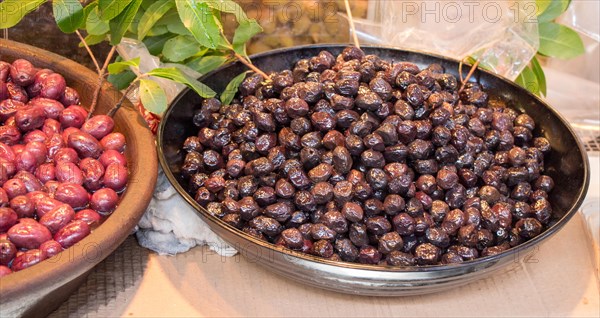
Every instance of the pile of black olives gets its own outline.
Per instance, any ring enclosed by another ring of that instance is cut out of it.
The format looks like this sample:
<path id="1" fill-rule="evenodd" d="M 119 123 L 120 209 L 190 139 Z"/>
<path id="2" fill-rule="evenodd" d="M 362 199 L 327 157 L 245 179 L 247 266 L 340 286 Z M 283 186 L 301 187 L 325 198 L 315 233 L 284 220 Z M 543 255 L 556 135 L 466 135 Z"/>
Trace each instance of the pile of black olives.
<path id="1" fill-rule="evenodd" d="M 81 106 L 78 92 L 67 85 L 63 76 L 48 69 L 38 69 L 27 60 L 19 59 L 11 63 L 0 61 L 0 277 L 32 266 L 72 246 L 88 235 L 97 226 L 117 207 L 120 193 L 125 189 L 128 177 L 127 160 L 123 153 L 125 148 L 125 138 L 121 133 L 113 132 L 114 122 L 110 116 L 96 115 L 87 120 L 88 112 Z"/>
<path id="2" fill-rule="evenodd" d="M 389 62 L 349 46 L 337 57 L 326 51 L 307 59 L 299 60 L 293 69 L 271 74 L 269 82 L 255 74 L 246 78 L 240 86 L 238 97 L 229 105 L 221 105 L 217 99 L 204 99 L 192 119 L 199 133 L 186 139 L 182 149 L 187 153 L 180 171 L 189 183 L 188 191 L 211 215 L 248 234 L 287 248 L 334 260 L 396 266 L 431 265 L 458 263 L 500 253 L 540 234 L 552 220 L 552 210 L 547 196 L 554 186 L 552 178 L 544 174 L 544 155 L 551 150 L 547 139 L 534 136 L 535 123 L 531 117 L 508 107 L 502 100 L 491 98 L 478 83 L 467 83 L 462 90 L 456 78 L 436 63 L 422 69 L 410 62 Z"/>

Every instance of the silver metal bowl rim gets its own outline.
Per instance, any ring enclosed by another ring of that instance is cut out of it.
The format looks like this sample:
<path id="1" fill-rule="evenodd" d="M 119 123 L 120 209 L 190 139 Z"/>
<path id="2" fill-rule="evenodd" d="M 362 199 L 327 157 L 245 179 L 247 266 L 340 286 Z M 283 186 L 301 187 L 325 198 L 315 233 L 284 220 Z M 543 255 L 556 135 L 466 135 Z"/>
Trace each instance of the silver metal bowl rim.
<path id="1" fill-rule="evenodd" d="M 378 271 L 394 273 L 442 271 L 464 268 L 496 262 L 511 256 L 519 255 L 523 252 L 552 236 L 566 224 L 578 210 L 585 198 L 590 183 L 589 161 L 581 141 L 566 119 L 552 107 L 537 96 L 504 77 L 478 67 L 477 71 L 500 79 L 514 88 L 529 96 L 545 107 L 562 122 L 573 136 L 582 158 L 584 173 L 584 184 L 578 193 L 576 202 L 559 220 L 533 239 L 495 255 L 481 257 L 458 264 L 440 265 L 399 266 L 381 265 L 372 265 L 330 260 L 293 250 L 258 239 L 240 230 L 209 214 L 207 210 L 196 202 L 179 183 L 169 168 L 168 162 L 163 152 L 163 134 L 167 120 L 175 106 L 190 89 L 186 88 L 175 98 L 164 113 L 157 132 L 157 149 L 160 164 L 169 182 L 185 200 L 211 226 L 218 226 L 231 232 L 243 239 L 262 247 L 282 253 L 286 255 L 321 264 L 357 270 Z M 320 48 L 324 50 L 344 48 L 349 44 L 319 44 L 317 45 L 304 45 L 277 49 L 251 55 L 250 59 L 273 55 L 284 54 L 289 51 L 307 49 Z M 457 63 L 461 62 L 458 60 L 433 53 L 419 50 L 413 50 L 390 46 L 375 46 L 363 45 L 362 48 L 367 48 L 395 50 L 428 56 Z M 238 62 L 232 62 L 201 76 L 199 80 L 209 77 Z"/>

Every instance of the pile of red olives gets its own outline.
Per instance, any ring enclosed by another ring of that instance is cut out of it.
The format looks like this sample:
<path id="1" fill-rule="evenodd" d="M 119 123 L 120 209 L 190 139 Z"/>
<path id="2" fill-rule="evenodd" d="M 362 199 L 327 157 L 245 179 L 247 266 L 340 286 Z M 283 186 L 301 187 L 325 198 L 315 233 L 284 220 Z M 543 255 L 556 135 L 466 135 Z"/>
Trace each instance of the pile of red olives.
<path id="1" fill-rule="evenodd" d="M 27 60 L 18 59 L 11 64 L 0 60 L 0 277 L 32 266 L 72 246 L 85 237 L 109 215 L 113 212 L 119 202 L 119 195 L 126 187 L 128 176 L 127 161 L 123 153 L 125 146 L 125 138 L 121 133 L 113 132 L 114 122 L 110 116 L 97 115 L 87 119 L 88 113 L 80 104 L 78 92 L 67 85 L 63 76 L 48 69 L 38 69 Z"/>
<path id="2" fill-rule="evenodd" d="M 549 141 L 534 134 L 535 122 L 531 117 L 508 107 L 501 99 L 490 97 L 479 83 L 468 83 L 461 89 L 461 83 L 438 63 L 422 68 L 411 62 L 387 61 L 354 47 L 347 47 L 337 57 L 324 50 L 315 56 L 297 61 L 293 69 L 272 73 L 268 82 L 255 73 L 242 82 L 236 99 L 229 105 L 221 105 L 217 99 L 204 99 L 192 119 L 199 132 L 186 139 L 182 149 L 187 153 L 180 171 L 189 184 L 188 191 L 211 215 L 250 235 L 287 248 L 333 260 L 394 266 L 421 266 L 459 263 L 503 252 L 540 234 L 554 220 L 548 194 L 554 186 L 552 178 L 544 174 L 544 157 L 551 149 Z"/>

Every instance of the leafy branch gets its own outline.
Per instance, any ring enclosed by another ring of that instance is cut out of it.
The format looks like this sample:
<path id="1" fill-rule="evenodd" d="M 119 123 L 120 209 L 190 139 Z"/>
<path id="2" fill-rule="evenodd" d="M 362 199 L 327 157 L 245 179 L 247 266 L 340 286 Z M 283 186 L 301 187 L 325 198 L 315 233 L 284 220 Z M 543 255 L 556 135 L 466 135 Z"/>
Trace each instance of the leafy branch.
<path id="1" fill-rule="evenodd" d="M 134 79 L 130 83 L 121 99 L 107 115 L 113 116 L 121 106 L 127 94 L 139 83 L 140 95 L 140 99 L 147 110 L 153 113 L 160 113 L 167 102 L 167 98 L 163 89 L 155 82 L 145 78 L 153 76 L 172 80 L 186 85 L 192 89 L 202 97 L 209 98 L 216 96 L 215 92 L 207 86 L 193 78 L 187 75 L 177 68 L 174 67 L 170 68 L 156 68 L 148 72 L 140 74 Z M 135 58 L 131 60 L 112 63 L 108 68 L 109 74 L 119 74 L 131 68 L 139 69 L 140 58 Z"/>
<path id="2" fill-rule="evenodd" d="M 163 90 L 148 77 L 162 77 L 190 87 L 203 97 L 212 97 L 216 95 L 211 89 L 176 68 L 159 68 L 138 76 L 130 68 L 136 69 L 139 75 L 139 60 L 121 61 L 118 57 L 116 62 L 110 64 L 116 47 L 125 37 L 139 40 L 145 44 L 151 54 L 160 58 L 161 62 L 178 64 L 203 74 L 211 71 L 231 61 L 238 60 L 252 70 L 268 80 L 269 76 L 251 63 L 246 52 L 246 43 L 255 35 L 263 31 L 255 19 L 249 19 L 240 6 L 231 0 L 97 0 L 81 2 L 77 0 L 4 0 L 0 5 L 0 28 L 9 28 L 15 25 L 26 15 L 47 1 L 52 3 L 54 18 L 59 28 L 66 33 L 76 33 L 82 41 L 80 45 L 86 49 L 95 65 L 99 80 L 90 109 L 91 114 L 97 102 L 102 84 L 106 77 L 115 87 L 129 91 L 135 87 L 139 87 L 140 99 L 146 109 L 154 114 L 160 114 L 167 108 L 167 99 Z M 106 61 L 101 65 L 93 53 L 91 46 L 107 40 L 113 47 Z M 222 14 L 232 14 L 236 19 L 238 25 L 231 39 L 226 36 L 222 24 Z"/>
<path id="3" fill-rule="evenodd" d="M 514 81 L 536 95 L 545 96 L 547 91 L 546 77 L 539 60 L 544 57 L 549 57 L 563 59 L 569 59 L 575 57 L 584 53 L 585 51 L 582 40 L 576 31 L 566 26 L 553 22 L 567 10 L 571 0 L 536 0 L 537 15 L 539 39 L 539 47 L 537 53 Z M 482 68 L 493 69 L 493 68 L 482 63 Z M 468 61 L 472 64 L 476 61 L 472 58 Z"/>

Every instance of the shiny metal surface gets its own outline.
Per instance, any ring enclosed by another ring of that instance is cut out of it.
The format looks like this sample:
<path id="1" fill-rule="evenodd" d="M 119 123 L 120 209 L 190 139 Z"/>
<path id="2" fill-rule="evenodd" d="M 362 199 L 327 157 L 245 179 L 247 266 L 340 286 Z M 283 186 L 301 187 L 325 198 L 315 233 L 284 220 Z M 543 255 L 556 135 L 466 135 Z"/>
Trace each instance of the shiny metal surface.
<path id="1" fill-rule="evenodd" d="M 441 291 L 482 278 L 495 271 L 509 269 L 531 250 L 561 229 L 571 218 L 583 201 L 589 184 L 589 166 L 586 155 L 580 142 L 567 122 L 551 107 L 524 89 L 507 80 L 485 71 L 477 70 L 472 78 L 482 84 L 490 95 L 502 98 L 511 107 L 528 113 L 537 122 L 536 133 L 550 139 L 552 150 L 545 160 L 547 174 L 553 177 L 557 185 L 549 197 L 555 213 L 555 221 L 546 231 L 530 241 L 497 255 L 481 258 L 456 265 L 447 265 L 412 267 L 398 267 L 366 265 L 332 261 L 297 252 L 259 240 L 236 229 L 213 217 L 185 191 L 185 185 L 179 173 L 184 154 L 180 150 L 186 136 L 197 134 L 197 128 L 193 126 L 191 119 L 194 111 L 200 104 L 201 98 L 189 90 L 182 93 L 165 113 L 158 134 L 159 159 L 167 177 L 176 189 L 218 235 L 237 249 L 247 258 L 267 267 L 275 273 L 303 283 L 330 290 L 353 294 L 387 296 L 412 295 Z M 315 55 L 323 49 L 338 54 L 345 47 L 341 45 L 318 45 L 281 49 L 253 56 L 252 62 L 264 71 L 278 71 L 291 68 L 297 60 Z M 389 61 L 410 61 L 422 67 L 438 62 L 450 73 L 457 75 L 458 61 L 431 54 L 380 47 L 362 47 L 366 54 L 376 54 Z M 200 80 L 218 92 L 223 91 L 229 81 L 247 68 L 236 62 L 206 75 Z"/>

